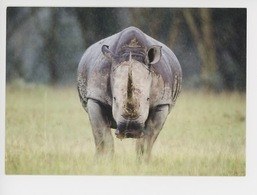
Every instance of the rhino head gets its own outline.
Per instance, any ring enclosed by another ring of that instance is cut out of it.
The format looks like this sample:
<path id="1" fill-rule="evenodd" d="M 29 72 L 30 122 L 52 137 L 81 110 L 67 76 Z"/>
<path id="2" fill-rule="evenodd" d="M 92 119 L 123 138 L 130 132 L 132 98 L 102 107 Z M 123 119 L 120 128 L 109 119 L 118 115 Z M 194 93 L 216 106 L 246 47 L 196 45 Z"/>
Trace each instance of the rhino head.
<path id="1" fill-rule="evenodd" d="M 115 120 L 117 124 L 117 129 L 115 133 L 118 138 L 141 138 L 144 134 L 144 129 L 145 123 L 148 117 L 150 105 L 150 94 L 152 82 L 152 75 L 150 69 L 151 64 L 155 64 L 160 60 L 161 56 L 161 46 L 152 46 L 143 54 L 138 55 L 137 53 L 133 52 L 128 52 L 122 55 L 123 56 L 116 55 L 110 50 L 108 46 L 104 45 L 103 44 L 102 49 L 103 54 L 112 62 L 112 68 L 110 73 L 112 94 L 113 98 L 112 103 L 112 113 Z"/>

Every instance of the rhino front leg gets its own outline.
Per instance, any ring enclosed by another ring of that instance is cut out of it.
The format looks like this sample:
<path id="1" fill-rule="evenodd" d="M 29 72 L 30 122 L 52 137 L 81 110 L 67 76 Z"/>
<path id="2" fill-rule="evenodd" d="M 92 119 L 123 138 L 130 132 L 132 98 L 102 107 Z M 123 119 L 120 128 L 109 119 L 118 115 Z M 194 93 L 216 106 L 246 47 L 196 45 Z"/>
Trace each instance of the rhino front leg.
<path id="1" fill-rule="evenodd" d="M 94 137 L 96 149 L 96 155 L 98 156 L 102 154 L 106 154 L 108 153 L 112 155 L 114 151 L 114 144 L 109 123 L 107 119 L 104 115 L 103 109 L 100 104 L 96 101 L 92 99 L 89 99 L 87 105 L 88 113 Z"/>
<path id="2" fill-rule="evenodd" d="M 139 157 L 143 155 L 146 162 L 147 162 L 150 160 L 152 148 L 153 148 L 153 145 L 157 138 L 166 120 L 167 116 L 169 112 L 169 107 L 168 105 L 164 105 L 162 106 L 158 106 L 155 110 L 151 112 L 149 117 L 147 121 L 146 122 L 146 135 L 142 138 L 138 140 L 136 145 L 137 153 Z"/>

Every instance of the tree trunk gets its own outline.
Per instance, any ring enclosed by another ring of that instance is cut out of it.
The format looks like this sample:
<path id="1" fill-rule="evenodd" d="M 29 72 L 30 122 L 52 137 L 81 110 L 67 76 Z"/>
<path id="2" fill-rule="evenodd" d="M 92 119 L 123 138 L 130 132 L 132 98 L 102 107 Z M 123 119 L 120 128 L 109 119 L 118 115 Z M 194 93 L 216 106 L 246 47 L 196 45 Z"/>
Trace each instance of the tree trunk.
<path id="1" fill-rule="evenodd" d="M 202 21 L 200 29 L 198 29 L 191 10 L 189 9 L 184 9 L 183 11 L 183 15 L 187 24 L 188 25 L 191 32 L 195 41 L 202 63 L 201 72 L 201 76 L 203 80 L 208 88 L 212 87 L 214 83 L 212 83 L 213 76 L 216 72 L 216 50 L 215 46 L 212 41 L 214 40 L 213 35 L 212 22 L 211 18 L 210 9 L 200 9 L 200 14 L 198 14 L 203 22 Z"/>
<path id="2" fill-rule="evenodd" d="M 180 12 L 181 14 L 180 10 L 179 13 L 176 14 L 173 24 L 170 26 L 168 38 L 168 43 L 169 47 L 173 50 L 175 46 L 177 38 L 179 34 L 179 30 L 181 22 Z"/>
<path id="3" fill-rule="evenodd" d="M 203 23 L 202 30 L 203 32 L 204 44 L 207 56 L 208 62 L 205 67 L 206 70 L 203 70 L 207 73 L 205 74 L 211 73 L 212 74 L 216 72 L 216 51 L 215 44 L 213 44 L 214 37 L 213 36 L 213 32 L 211 16 L 210 9 L 201 9 L 200 12 Z"/>
<path id="4" fill-rule="evenodd" d="M 58 80 L 57 63 L 56 57 L 57 43 L 57 34 L 56 30 L 57 20 L 57 12 L 54 8 L 50 9 L 51 13 L 50 14 L 51 21 L 49 29 L 47 38 L 45 44 L 46 44 L 47 54 L 47 62 L 50 75 L 50 84 L 56 84 Z"/>

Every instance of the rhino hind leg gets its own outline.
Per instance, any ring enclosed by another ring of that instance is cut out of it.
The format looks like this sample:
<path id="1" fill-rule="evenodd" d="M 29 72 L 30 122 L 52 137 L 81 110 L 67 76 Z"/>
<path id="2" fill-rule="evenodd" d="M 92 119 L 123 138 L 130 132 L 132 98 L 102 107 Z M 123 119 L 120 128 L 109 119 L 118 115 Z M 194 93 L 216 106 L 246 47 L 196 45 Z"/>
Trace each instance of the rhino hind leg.
<path id="1" fill-rule="evenodd" d="M 87 103 L 87 109 L 92 129 L 95 142 L 96 150 L 96 156 L 101 156 L 104 154 L 110 154 L 112 155 L 114 151 L 114 144 L 113 137 L 111 133 L 111 129 L 109 123 L 107 119 L 104 115 L 103 109 L 99 102 L 96 101 L 92 99 L 89 99 Z"/>
<path id="2" fill-rule="evenodd" d="M 151 154 L 152 149 L 155 142 L 166 120 L 167 116 L 169 112 L 169 107 L 168 105 L 165 105 L 161 106 L 149 113 L 151 114 L 146 122 L 146 135 L 142 138 L 138 139 L 136 145 L 136 149 L 139 160 L 140 159 L 143 157 L 146 162 L 148 162 L 150 160 Z"/>

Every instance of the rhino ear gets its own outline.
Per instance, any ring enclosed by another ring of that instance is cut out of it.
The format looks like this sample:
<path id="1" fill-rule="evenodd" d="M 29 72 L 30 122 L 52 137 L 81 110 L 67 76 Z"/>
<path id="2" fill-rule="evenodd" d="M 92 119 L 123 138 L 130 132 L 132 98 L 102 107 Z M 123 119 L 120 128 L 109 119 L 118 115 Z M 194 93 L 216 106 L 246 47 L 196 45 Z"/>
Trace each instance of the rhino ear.
<path id="1" fill-rule="evenodd" d="M 153 46 L 152 46 L 148 49 L 147 54 L 148 63 L 150 64 L 154 64 L 158 62 L 160 60 L 161 56 L 161 48 L 163 47 L 155 45 Z"/>
<path id="2" fill-rule="evenodd" d="M 103 54 L 109 59 L 112 61 L 114 60 L 115 56 L 111 50 L 110 51 L 109 46 L 105 45 L 103 45 L 101 49 Z"/>

